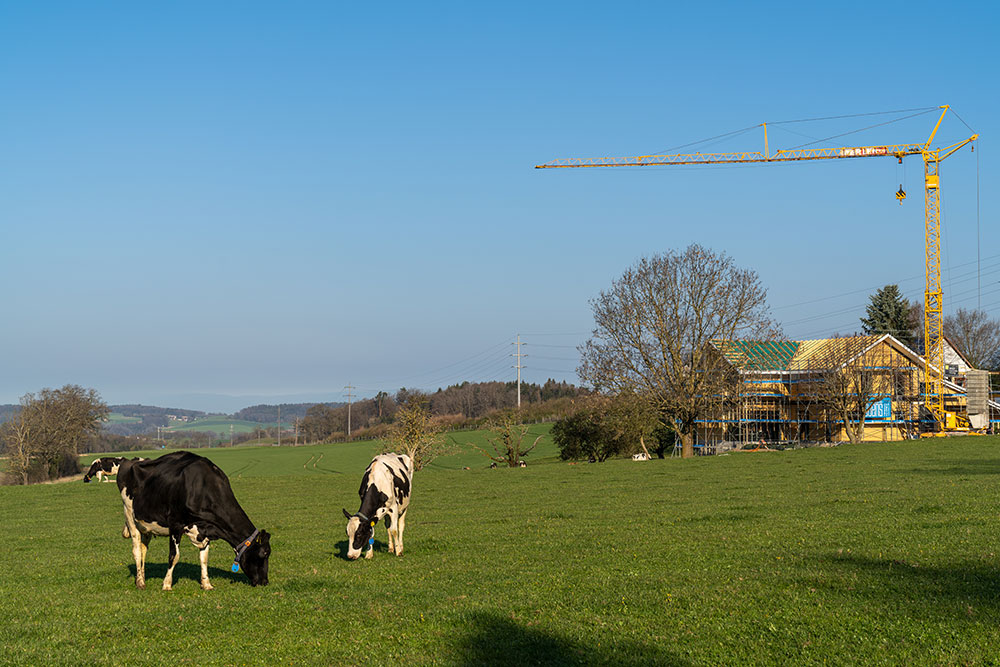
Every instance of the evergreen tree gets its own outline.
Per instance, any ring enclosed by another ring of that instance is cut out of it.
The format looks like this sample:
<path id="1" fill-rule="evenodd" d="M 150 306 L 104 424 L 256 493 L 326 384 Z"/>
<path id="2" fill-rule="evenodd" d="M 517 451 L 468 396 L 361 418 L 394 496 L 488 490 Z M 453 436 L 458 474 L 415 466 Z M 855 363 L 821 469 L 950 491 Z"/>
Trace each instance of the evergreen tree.
<path id="1" fill-rule="evenodd" d="M 908 300 L 903 297 L 897 285 L 891 283 L 870 296 L 870 303 L 867 307 L 867 317 L 861 317 L 862 330 L 865 335 L 874 335 L 891 334 L 907 346 L 913 348 L 915 337 L 909 314 L 910 306 Z"/>

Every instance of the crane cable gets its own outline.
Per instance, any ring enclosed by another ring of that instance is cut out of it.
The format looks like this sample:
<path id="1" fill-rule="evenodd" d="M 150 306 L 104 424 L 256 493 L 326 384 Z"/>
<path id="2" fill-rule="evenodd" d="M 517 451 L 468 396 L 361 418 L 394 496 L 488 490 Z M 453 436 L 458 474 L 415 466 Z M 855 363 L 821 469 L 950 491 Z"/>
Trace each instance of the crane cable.
<path id="1" fill-rule="evenodd" d="M 928 113 L 940 107 L 927 107 L 907 109 L 821 117 L 794 119 L 788 120 L 767 122 L 766 125 L 776 125 L 841 119 L 902 113 L 919 112 L 907 117 L 896 119 L 883 124 L 891 123 Z M 648 154 L 662 154 L 700 144 L 748 132 L 759 128 L 762 124 L 752 126 L 665 149 L 654 151 Z M 879 124 L 853 131 L 859 132 L 883 125 Z M 815 143 L 827 139 L 818 139 Z M 810 144 L 802 144 L 805 146 Z"/>
<path id="2" fill-rule="evenodd" d="M 792 147 L 790 150 L 802 148 L 813 144 L 827 141 L 849 135 L 858 133 L 875 128 L 898 122 L 930 113 L 936 109 L 932 108 L 927 110 L 869 126 L 855 130 L 827 137 L 811 142 Z"/>

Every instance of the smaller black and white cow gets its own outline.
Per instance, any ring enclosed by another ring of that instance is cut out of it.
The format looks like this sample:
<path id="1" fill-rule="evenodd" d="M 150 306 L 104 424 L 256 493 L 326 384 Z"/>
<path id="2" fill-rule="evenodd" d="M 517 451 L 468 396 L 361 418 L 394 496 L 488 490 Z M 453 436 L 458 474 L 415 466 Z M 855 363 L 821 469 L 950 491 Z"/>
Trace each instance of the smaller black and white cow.
<path id="1" fill-rule="evenodd" d="M 131 538 L 136 567 L 136 587 L 145 588 L 145 562 L 148 544 L 153 536 L 169 536 L 168 568 L 163 581 L 163 590 L 171 590 L 173 570 L 179 559 L 179 541 L 185 534 L 200 551 L 201 587 L 206 590 L 212 589 L 208 576 L 208 548 L 211 540 L 223 539 L 234 548 L 233 573 L 242 568 L 253 586 L 268 584 L 268 562 L 270 553 L 269 532 L 257 529 L 237 502 L 225 473 L 208 459 L 188 452 L 173 452 L 152 460 L 127 460 L 121 463 L 117 481 L 123 503 L 126 523 L 122 537 Z"/>
<path id="2" fill-rule="evenodd" d="M 95 460 L 84 477 L 83 481 L 88 484 L 95 475 L 99 482 L 111 482 L 111 476 L 117 475 L 121 463 L 126 460 L 124 457 L 102 457 Z"/>
<path id="3" fill-rule="evenodd" d="M 359 490 L 362 505 L 353 516 L 343 509 L 344 516 L 349 520 L 346 529 L 348 540 L 348 559 L 358 559 L 366 546 L 365 559 L 373 557 L 374 529 L 379 520 L 384 518 L 388 534 L 389 551 L 400 557 L 403 552 L 403 533 L 405 525 L 405 514 L 409 504 L 413 471 L 412 461 L 408 455 L 384 454 L 375 457 L 365 471 Z"/>

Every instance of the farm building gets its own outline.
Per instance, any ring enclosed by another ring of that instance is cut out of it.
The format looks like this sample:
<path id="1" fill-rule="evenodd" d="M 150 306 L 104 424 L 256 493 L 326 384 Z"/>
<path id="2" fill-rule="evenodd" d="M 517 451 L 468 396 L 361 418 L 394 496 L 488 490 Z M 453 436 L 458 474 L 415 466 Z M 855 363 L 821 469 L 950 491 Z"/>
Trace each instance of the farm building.
<path id="1" fill-rule="evenodd" d="M 731 447 L 745 444 L 808 441 L 847 441 L 853 433 L 856 440 L 879 441 L 913 438 L 934 428 L 935 421 L 923 406 L 924 359 L 891 335 L 842 337 L 803 341 L 716 341 L 712 343 L 729 368 L 738 372 L 734 389 L 716 397 L 710 418 L 698 421 L 697 443 L 711 447 L 725 442 Z M 946 341 L 946 359 L 955 360 L 944 380 L 946 410 L 958 415 L 962 423 L 968 415 L 975 427 L 1000 426 L 1000 404 L 989 400 L 988 389 L 970 403 L 966 388 L 987 381 L 986 373 L 972 369 Z"/>

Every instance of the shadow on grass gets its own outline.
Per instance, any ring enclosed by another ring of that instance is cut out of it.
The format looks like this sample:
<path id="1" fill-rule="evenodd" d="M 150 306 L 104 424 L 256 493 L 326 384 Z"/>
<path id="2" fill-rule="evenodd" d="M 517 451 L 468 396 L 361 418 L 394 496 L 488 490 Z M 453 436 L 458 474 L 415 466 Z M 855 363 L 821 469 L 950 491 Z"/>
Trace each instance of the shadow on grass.
<path id="1" fill-rule="evenodd" d="M 183 585 L 188 580 L 193 581 L 196 585 L 200 586 L 201 569 L 199 563 L 186 563 L 182 561 L 175 566 L 173 574 L 173 587 L 176 588 L 179 584 Z M 242 572 L 234 574 L 231 570 L 208 566 L 209 579 L 214 587 L 223 582 L 249 584 L 249 580 Z M 151 562 L 147 560 L 145 568 L 145 574 L 147 588 L 160 587 L 167 570 L 167 562 Z M 133 563 L 128 567 L 132 581 L 134 581 L 136 570 L 135 564 Z"/>
<path id="2" fill-rule="evenodd" d="M 347 556 L 349 541 L 345 539 L 338 542 L 334 545 L 334 550 L 332 557 L 341 559 L 350 562 Z M 387 542 L 381 542 L 376 539 L 374 543 L 374 551 L 373 558 L 378 557 L 380 553 L 390 555 Z M 364 555 L 365 551 L 363 549 L 362 556 L 357 560 L 364 560 Z"/>
<path id="3" fill-rule="evenodd" d="M 464 658 L 459 664 L 466 666 L 481 665 L 655 665 L 667 667 L 677 667 L 690 664 L 658 646 L 627 641 L 622 641 L 606 646 L 574 641 L 524 626 L 513 620 L 497 614 L 488 612 L 477 612 L 471 616 L 469 634 L 460 642 Z"/>
<path id="4" fill-rule="evenodd" d="M 912 468 L 910 472 L 928 474 L 938 474 L 951 476 L 956 475 L 1000 475 L 1000 459 L 987 459 L 983 460 L 959 460 L 935 462 L 931 465 Z"/>
<path id="5" fill-rule="evenodd" d="M 831 555 L 820 559 L 830 571 L 863 577 L 865 580 L 856 580 L 856 590 L 841 591 L 855 596 L 876 597 L 882 601 L 894 596 L 902 600 L 925 601 L 940 601 L 944 603 L 964 602 L 991 609 L 995 612 L 1000 611 L 1000 572 L 994 565 L 982 563 L 959 563 L 944 567 L 940 566 L 926 567 L 919 564 L 890 559 L 880 559 L 857 556 Z M 823 586 L 829 591 L 832 587 L 828 580 Z"/>

